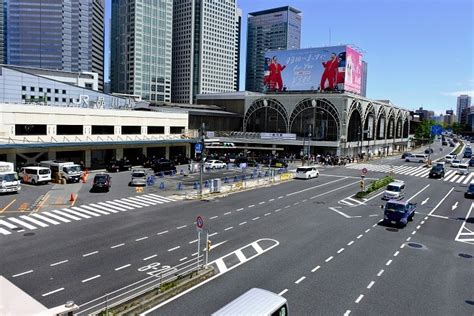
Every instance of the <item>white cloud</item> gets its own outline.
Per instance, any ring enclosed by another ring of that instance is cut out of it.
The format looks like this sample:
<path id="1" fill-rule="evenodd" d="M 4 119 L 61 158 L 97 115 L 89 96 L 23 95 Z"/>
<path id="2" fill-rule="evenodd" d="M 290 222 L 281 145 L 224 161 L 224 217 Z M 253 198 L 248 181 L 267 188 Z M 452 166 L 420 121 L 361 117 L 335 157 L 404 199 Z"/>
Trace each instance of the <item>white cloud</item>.
<path id="1" fill-rule="evenodd" d="M 474 96 L 474 90 L 466 90 L 462 91 L 446 92 L 441 92 L 441 95 L 448 96 L 454 96 L 456 97 L 462 94 L 466 94 L 472 96 Z"/>

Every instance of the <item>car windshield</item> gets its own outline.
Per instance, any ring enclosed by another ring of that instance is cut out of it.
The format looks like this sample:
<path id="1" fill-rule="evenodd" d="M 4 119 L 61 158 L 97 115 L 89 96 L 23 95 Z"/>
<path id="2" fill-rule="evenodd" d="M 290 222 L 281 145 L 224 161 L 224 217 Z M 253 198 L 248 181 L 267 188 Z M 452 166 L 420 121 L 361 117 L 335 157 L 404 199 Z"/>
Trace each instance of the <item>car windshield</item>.
<path id="1" fill-rule="evenodd" d="M 0 182 L 3 181 L 9 182 L 14 181 L 16 181 L 18 178 L 16 174 L 17 173 L 12 173 L 8 174 L 0 175 Z"/>
<path id="2" fill-rule="evenodd" d="M 404 213 L 405 211 L 405 205 L 396 203 L 387 203 L 385 210 L 391 212 L 395 212 Z"/>
<path id="3" fill-rule="evenodd" d="M 398 192 L 400 192 L 401 188 L 402 187 L 392 185 L 388 185 L 387 187 L 387 191 Z"/>
<path id="4" fill-rule="evenodd" d="M 468 188 L 468 192 L 474 192 L 474 184 L 470 184 Z"/>
<path id="5" fill-rule="evenodd" d="M 64 167 L 64 169 L 67 173 L 80 172 L 81 170 L 79 165 L 75 165 L 77 166 Z"/>
<path id="6" fill-rule="evenodd" d="M 48 169 L 40 169 L 39 172 L 40 176 L 41 175 L 49 174 L 50 172 L 50 170 Z"/>
<path id="7" fill-rule="evenodd" d="M 132 172 L 132 177 L 145 177 L 145 173 L 143 172 L 134 172 L 133 174 Z"/>
<path id="8" fill-rule="evenodd" d="M 96 176 L 95 178 L 95 182 L 103 183 L 107 181 L 107 177 L 105 176 Z"/>
<path id="9" fill-rule="evenodd" d="M 307 172 L 311 170 L 310 168 L 297 168 L 296 172 L 301 173 Z"/>

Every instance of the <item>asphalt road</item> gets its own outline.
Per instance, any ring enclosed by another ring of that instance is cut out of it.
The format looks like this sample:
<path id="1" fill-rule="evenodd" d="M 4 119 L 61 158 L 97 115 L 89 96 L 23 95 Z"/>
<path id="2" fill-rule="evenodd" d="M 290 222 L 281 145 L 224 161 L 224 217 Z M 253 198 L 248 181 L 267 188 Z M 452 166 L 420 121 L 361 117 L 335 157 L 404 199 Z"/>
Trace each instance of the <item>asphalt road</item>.
<path id="1" fill-rule="evenodd" d="M 418 203 L 416 218 L 403 229 L 383 226 L 379 222 L 382 216 L 380 195 L 358 204 L 349 198 L 359 190 L 360 170 L 356 168 L 321 167 L 321 177 L 307 181 L 295 181 L 235 194 L 209 201 L 167 201 L 146 193 L 141 195 L 131 191 L 93 196 L 92 205 L 125 197 L 136 197 L 127 204 L 116 205 L 115 212 L 98 213 L 94 207 L 85 210 L 94 213 L 80 219 L 0 236 L 1 258 L 1 273 L 49 308 L 71 300 L 86 308 L 84 304 L 101 296 L 148 277 L 147 272 L 164 265 L 176 266 L 194 259 L 197 250 L 195 217 L 202 214 L 214 247 L 210 253 L 210 261 L 216 260 L 242 247 L 263 239 L 277 246 L 227 271 L 223 268 L 218 277 L 152 312 L 161 315 L 208 315 L 252 287 L 264 288 L 287 297 L 291 314 L 388 314 L 473 315 L 473 281 L 474 246 L 469 231 L 474 231 L 470 200 L 463 199 L 466 184 L 397 173 L 396 178 L 406 182 L 406 198 Z M 385 173 L 370 170 L 367 179 L 381 177 Z M 398 158 L 386 160 L 401 168 L 405 163 Z M 377 161 L 370 165 L 381 167 L 388 164 Z M 237 263 L 226 261 L 227 266 Z"/>

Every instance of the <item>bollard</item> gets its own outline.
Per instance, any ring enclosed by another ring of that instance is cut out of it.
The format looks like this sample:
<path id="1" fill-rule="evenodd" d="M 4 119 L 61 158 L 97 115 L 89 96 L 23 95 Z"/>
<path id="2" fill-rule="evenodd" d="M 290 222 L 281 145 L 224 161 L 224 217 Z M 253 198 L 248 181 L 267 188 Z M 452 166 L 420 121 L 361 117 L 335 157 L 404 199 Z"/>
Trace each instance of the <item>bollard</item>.
<path id="1" fill-rule="evenodd" d="M 261 172 L 258 172 L 257 175 L 258 178 L 261 178 L 262 176 Z"/>
<path id="2" fill-rule="evenodd" d="M 198 188 L 199 190 L 199 183 L 198 182 L 194 182 L 193 189 L 197 190 Z"/>
<path id="3" fill-rule="evenodd" d="M 228 183 L 229 182 L 227 177 L 224 178 L 224 183 Z"/>
<path id="4" fill-rule="evenodd" d="M 206 188 L 209 188 L 209 182 L 207 179 L 204 184 L 205 189 Z"/>
<path id="5" fill-rule="evenodd" d="M 181 169 L 180 172 L 180 176 L 184 176 L 184 170 Z"/>
<path id="6" fill-rule="evenodd" d="M 159 189 L 164 189 L 165 187 L 165 186 L 164 182 L 161 182 L 159 187 L 161 188 Z"/>
<path id="7" fill-rule="evenodd" d="M 163 178 L 164 177 L 164 173 L 162 172 L 160 172 L 159 175 L 160 178 Z"/>
<path id="8" fill-rule="evenodd" d="M 269 174 L 268 171 L 266 171 L 264 176 L 267 177 L 268 177 Z"/>
<path id="9" fill-rule="evenodd" d="M 182 182 L 179 182 L 177 186 L 177 189 L 178 191 L 183 190 L 183 186 Z"/>
<path id="10" fill-rule="evenodd" d="M 234 182 L 238 182 L 238 176 L 234 176 Z"/>

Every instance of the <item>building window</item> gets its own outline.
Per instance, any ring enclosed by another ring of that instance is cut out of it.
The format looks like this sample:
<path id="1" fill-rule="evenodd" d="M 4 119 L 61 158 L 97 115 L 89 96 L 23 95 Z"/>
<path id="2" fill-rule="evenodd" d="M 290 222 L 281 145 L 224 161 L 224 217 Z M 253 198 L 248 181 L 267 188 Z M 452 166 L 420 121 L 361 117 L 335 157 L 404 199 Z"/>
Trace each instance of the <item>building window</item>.
<path id="1" fill-rule="evenodd" d="M 49 88 L 47 88 L 47 93 L 51 93 L 51 89 Z"/>
<path id="2" fill-rule="evenodd" d="M 114 133 L 114 126 L 100 125 L 93 125 L 92 128 L 92 132 L 91 130 L 92 135 L 113 135 Z"/>
<path id="3" fill-rule="evenodd" d="M 186 127 L 178 126 L 171 126 L 170 129 L 170 133 L 173 134 L 182 134 L 184 132 L 185 128 Z"/>
<path id="4" fill-rule="evenodd" d="M 39 92 L 43 92 L 43 88 L 41 86 L 39 89 Z"/>
<path id="5" fill-rule="evenodd" d="M 35 87 L 30 87 L 30 91 L 33 92 L 35 91 Z"/>
<path id="6" fill-rule="evenodd" d="M 51 101 L 51 97 L 48 96 L 47 99 L 47 101 Z"/>
<path id="7" fill-rule="evenodd" d="M 62 98 L 62 102 L 65 103 L 66 103 L 66 98 Z"/>
<path id="8" fill-rule="evenodd" d="M 83 125 L 57 125 L 57 135 L 83 135 Z"/>
<path id="9" fill-rule="evenodd" d="M 121 129 L 122 136 L 123 135 L 140 134 L 141 134 L 141 127 L 139 126 L 122 126 Z"/>
<path id="10" fill-rule="evenodd" d="M 54 100 L 55 102 L 59 102 L 59 98 L 57 97 L 55 97 Z"/>
<path id="11" fill-rule="evenodd" d="M 22 91 L 26 91 L 26 89 L 27 91 L 26 86 L 22 86 Z"/>
<path id="12" fill-rule="evenodd" d="M 85 88 L 92 89 L 93 87 L 94 86 L 90 83 L 85 83 Z"/>
<path id="13" fill-rule="evenodd" d="M 62 90 L 62 94 L 66 94 L 66 90 Z"/>
<path id="14" fill-rule="evenodd" d="M 46 135 L 47 133 L 47 125 L 31 124 L 16 124 L 15 127 L 15 135 L 20 135 L 24 136 L 33 135 L 33 136 L 40 135 Z"/>
<path id="15" fill-rule="evenodd" d="M 164 126 L 148 126 L 147 130 L 148 132 L 148 134 L 164 134 Z"/>
<path id="16" fill-rule="evenodd" d="M 57 89 L 55 89 L 54 92 L 55 94 L 59 94 L 59 90 Z"/>
<path id="17" fill-rule="evenodd" d="M 27 96 L 23 94 L 22 97 L 23 100 L 26 100 Z"/>

